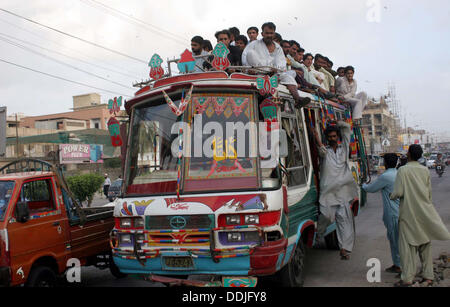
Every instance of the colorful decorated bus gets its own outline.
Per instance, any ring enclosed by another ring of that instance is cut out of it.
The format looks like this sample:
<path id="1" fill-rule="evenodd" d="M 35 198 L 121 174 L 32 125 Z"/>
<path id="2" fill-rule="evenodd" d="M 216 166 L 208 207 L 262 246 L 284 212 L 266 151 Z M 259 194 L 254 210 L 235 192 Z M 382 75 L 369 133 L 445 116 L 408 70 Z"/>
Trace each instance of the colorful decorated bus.
<path id="1" fill-rule="evenodd" d="M 303 285 L 305 248 L 313 246 L 319 212 L 318 201 L 320 176 L 318 151 L 314 142 L 313 129 L 323 133 L 326 118 L 331 117 L 351 123 L 350 110 L 337 102 L 329 101 L 312 94 L 300 92 L 301 96 L 311 98 L 312 102 L 307 108 L 297 109 L 289 91 L 274 78 L 260 72 L 252 75 L 229 69 L 197 73 L 185 73 L 175 76 L 155 72 L 157 65 L 151 69 L 157 77 L 143 86 L 125 105 L 130 118 L 126 134 L 118 135 L 124 156 L 124 180 L 122 195 L 115 202 L 115 227 L 110 237 L 114 261 L 122 273 L 136 275 L 155 281 L 183 284 L 228 286 L 232 287 L 255 286 L 258 278 L 279 275 L 276 279 L 282 286 L 299 286 Z M 368 170 L 362 133 L 358 127 L 353 128 L 351 165 L 355 180 L 359 183 L 366 182 Z M 338 248 L 334 224 L 327 228 L 326 241 L 329 248 Z M 211 275 L 213 282 L 197 282 L 181 279 L 193 275 Z M 362 191 L 360 197 L 354 200 L 352 207 L 355 217 L 366 199 Z"/>

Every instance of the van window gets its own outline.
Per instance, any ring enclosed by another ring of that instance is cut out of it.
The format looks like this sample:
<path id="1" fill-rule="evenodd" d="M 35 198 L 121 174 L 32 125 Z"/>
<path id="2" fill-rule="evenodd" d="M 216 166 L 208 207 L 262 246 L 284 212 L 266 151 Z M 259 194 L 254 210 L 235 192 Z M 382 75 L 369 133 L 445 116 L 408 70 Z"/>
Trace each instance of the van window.
<path id="1" fill-rule="evenodd" d="M 56 210 L 55 201 L 54 203 L 53 195 L 52 182 L 49 178 L 44 180 L 38 180 L 30 182 L 24 183 L 21 190 L 20 197 L 20 202 L 27 202 L 30 210 L 30 215 L 40 215 L 52 211 Z"/>
<path id="2" fill-rule="evenodd" d="M 8 207 L 14 188 L 15 183 L 12 181 L 0 181 L 0 221 L 4 221 L 4 216 Z"/>

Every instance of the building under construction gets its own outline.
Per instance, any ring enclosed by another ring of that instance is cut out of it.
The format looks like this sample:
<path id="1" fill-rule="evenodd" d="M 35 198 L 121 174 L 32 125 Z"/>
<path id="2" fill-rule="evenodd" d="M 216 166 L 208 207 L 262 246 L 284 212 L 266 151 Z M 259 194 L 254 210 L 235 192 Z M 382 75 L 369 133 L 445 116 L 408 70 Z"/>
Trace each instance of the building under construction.
<path id="1" fill-rule="evenodd" d="M 390 85 L 388 95 L 381 97 L 378 102 L 373 99 L 369 99 L 368 103 L 363 113 L 363 122 L 364 134 L 366 145 L 370 154 L 374 155 L 386 152 L 403 152 L 403 146 L 401 137 L 402 133 L 399 104 L 396 98 L 395 87 Z"/>

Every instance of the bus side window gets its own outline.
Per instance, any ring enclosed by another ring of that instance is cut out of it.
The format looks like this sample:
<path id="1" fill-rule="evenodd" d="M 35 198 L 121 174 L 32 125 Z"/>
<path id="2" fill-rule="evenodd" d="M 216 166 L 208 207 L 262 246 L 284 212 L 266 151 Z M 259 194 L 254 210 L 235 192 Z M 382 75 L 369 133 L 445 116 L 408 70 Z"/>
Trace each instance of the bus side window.
<path id="1" fill-rule="evenodd" d="M 286 167 L 288 171 L 288 187 L 294 187 L 304 185 L 307 183 L 302 145 L 299 135 L 300 132 L 298 126 L 297 119 L 293 116 L 287 116 L 282 119 L 282 128 L 286 131 L 288 142 L 288 148 L 289 154 L 286 160 Z"/>

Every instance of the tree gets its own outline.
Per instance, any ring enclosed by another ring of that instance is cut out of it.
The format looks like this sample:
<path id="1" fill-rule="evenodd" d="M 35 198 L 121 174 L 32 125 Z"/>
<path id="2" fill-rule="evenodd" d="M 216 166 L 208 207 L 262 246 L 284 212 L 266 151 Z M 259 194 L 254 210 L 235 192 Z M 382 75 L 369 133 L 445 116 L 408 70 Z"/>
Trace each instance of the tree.
<path id="1" fill-rule="evenodd" d="M 88 208 L 91 204 L 95 194 L 101 187 L 104 181 L 103 176 L 95 174 L 86 174 L 84 175 L 74 176 L 67 179 L 68 184 L 71 191 L 75 197 L 80 203 L 88 201 Z"/>

